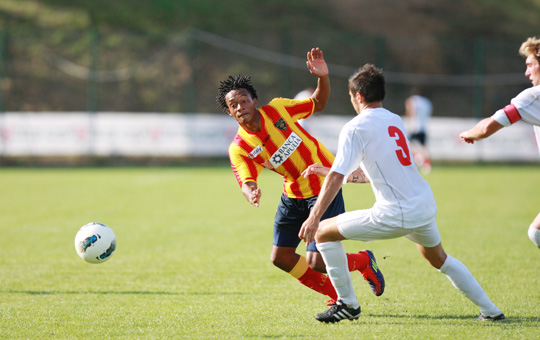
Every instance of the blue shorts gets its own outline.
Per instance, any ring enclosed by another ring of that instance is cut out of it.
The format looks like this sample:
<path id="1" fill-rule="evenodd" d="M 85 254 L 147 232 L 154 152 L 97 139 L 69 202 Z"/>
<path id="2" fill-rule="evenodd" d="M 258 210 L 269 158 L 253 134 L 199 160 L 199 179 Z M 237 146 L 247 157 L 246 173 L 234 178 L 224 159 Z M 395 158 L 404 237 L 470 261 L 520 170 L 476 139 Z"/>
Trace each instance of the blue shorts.
<path id="1" fill-rule="evenodd" d="M 316 201 L 317 196 L 306 199 L 299 199 L 289 198 L 282 194 L 281 200 L 278 206 L 274 222 L 274 227 L 273 246 L 290 247 L 297 248 L 301 240 L 298 236 L 300 230 L 303 223 L 307 218 Z M 341 188 L 337 195 L 324 214 L 322 220 L 333 217 L 345 212 L 344 203 Z M 318 252 L 314 241 L 307 246 L 307 251 Z"/>

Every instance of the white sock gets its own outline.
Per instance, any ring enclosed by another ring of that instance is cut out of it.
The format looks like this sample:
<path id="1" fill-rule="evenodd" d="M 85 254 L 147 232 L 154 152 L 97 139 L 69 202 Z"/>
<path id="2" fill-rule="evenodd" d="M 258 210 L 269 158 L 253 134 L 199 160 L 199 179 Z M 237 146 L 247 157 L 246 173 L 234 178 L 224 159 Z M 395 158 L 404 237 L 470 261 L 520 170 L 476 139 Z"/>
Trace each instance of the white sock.
<path id="1" fill-rule="evenodd" d="M 531 224 L 528 231 L 528 235 L 530 239 L 536 246 L 540 248 L 540 230 L 533 227 L 533 225 Z"/>
<path id="2" fill-rule="evenodd" d="M 348 269 L 348 263 L 345 249 L 340 241 L 335 241 L 333 242 L 326 242 L 317 244 L 317 247 L 321 254 L 326 265 L 327 272 L 338 295 L 338 299 L 342 300 L 348 307 L 357 308 L 360 306 L 355 294 L 350 273 Z"/>
<path id="3" fill-rule="evenodd" d="M 499 308 L 494 305 L 466 266 L 458 260 L 447 254 L 447 258 L 444 264 L 439 270 L 440 272 L 445 274 L 452 284 L 456 288 L 470 300 L 480 308 L 481 313 L 485 316 L 495 316 L 501 314 L 502 312 Z"/>

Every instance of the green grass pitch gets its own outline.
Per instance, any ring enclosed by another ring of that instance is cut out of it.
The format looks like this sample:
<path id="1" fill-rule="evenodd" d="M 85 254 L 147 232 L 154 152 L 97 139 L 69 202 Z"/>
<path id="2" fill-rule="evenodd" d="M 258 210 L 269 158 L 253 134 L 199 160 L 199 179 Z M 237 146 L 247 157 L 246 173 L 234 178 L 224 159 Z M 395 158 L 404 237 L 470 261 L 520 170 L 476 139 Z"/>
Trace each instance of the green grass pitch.
<path id="1" fill-rule="evenodd" d="M 527 237 L 527 228 L 540 209 L 540 168 L 535 165 L 525 166 L 437 166 L 428 177 L 438 203 L 438 224 L 446 251 L 466 264 L 491 298 L 507 315 L 505 323 L 480 323 L 472 321 L 479 313 L 477 308 L 458 292 L 445 277 L 422 259 L 413 243 L 405 239 L 366 243 L 345 241 L 347 251 L 373 249 L 388 284 L 382 297 L 374 297 L 359 273 L 353 273 L 353 279 L 362 309 L 360 320 L 329 325 L 318 323 L 312 316 L 325 310 L 324 299 L 269 263 L 273 217 L 282 187 L 281 178 L 266 170 L 259 181 L 263 194 L 261 206 L 257 209 L 245 201 L 230 169 L 226 167 L 53 169 L 0 168 L 0 339 L 396 339 L 540 339 L 540 252 Z M 80 226 L 92 221 L 106 222 L 115 231 L 118 241 L 116 253 L 108 262 L 96 265 L 87 264 L 78 257 L 74 248 L 74 237 Z M 348 184 L 344 190 L 347 210 L 370 207 L 374 200 L 369 184 Z"/>

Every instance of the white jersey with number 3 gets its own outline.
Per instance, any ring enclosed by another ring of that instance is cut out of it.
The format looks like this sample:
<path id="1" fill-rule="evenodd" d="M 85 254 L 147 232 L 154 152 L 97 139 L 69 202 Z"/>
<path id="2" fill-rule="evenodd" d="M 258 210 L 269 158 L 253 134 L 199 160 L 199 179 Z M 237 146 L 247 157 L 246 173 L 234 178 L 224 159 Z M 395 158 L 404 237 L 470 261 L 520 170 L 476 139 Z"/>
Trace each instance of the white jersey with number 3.
<path id="1" fill-rule="evenodd" d="M 347 176 L 360 166 L 369 179 L 376 198 L 373 208 L 380 213 L 375 216 L 381 223 L 396 227 L 412 228 L 429 223 L 435 219 L 437 207 L 430 186 L 419 173 L 414 163 L 402 120 L 399 116 L 383 108 L 376 108 L 364 110 L 344 126 L 340 134 L 338 151 L 331 170 Z"/>

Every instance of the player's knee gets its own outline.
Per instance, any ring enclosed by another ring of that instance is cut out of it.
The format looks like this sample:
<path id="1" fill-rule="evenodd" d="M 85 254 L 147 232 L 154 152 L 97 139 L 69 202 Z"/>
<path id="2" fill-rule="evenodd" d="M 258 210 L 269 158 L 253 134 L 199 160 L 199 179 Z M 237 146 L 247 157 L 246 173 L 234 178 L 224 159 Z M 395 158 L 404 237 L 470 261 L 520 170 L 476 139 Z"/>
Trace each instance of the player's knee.
<path id="1" fill-rule="evenodd" d="M 316 243 L 324 243 L 325 236 L 321 229 L 318 229 L 314 237 Z"/>
<path id="2" fill-rule="evenodd" d="M 337 227 L 334 222 L 334 219 L 330 220 L 326 220 L 322 221 L 315 235 L 315 239 L 316 243 L 320 243 L 336 241 L 342 239 L 337 236 L 341 236 L 337 230 Z"/>
<path id="3" fill-rule="evenodd" d="M 272 252 L 270 256 L 270 260 L 272 263 L 274 265 L 278 267 L 282 261 L 281 257 L 277 254 L 273 252 Z"/>
<path id="4" fill-rule="evenodd" d="M 271 261 L 273 265 L 283 270 L 288 272 L 289 271 L 293 268 L 295 264 L 295 260 L 293 257 L 289 256 L 285 256 L 281 254 L 274 252 L 272 252 L 270 257 L 270 261 Z"/>

